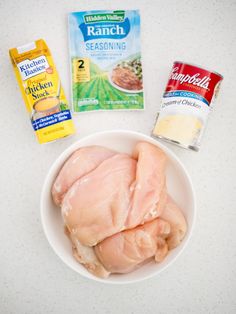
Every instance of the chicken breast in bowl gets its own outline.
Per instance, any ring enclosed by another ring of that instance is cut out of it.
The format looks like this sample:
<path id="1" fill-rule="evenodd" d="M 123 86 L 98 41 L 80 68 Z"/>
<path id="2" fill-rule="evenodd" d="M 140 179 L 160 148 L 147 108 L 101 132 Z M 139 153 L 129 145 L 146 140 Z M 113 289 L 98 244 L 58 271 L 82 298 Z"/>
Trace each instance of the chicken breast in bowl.
<path id="1" fill-rule="evenodd" d="M 52 196 L 55 203 L 60 206 L 67 233 L 72 244 L 73 254 L 78 261 L 86 267 L 89 271 L 97 276 L 105 278 L 111 273 L 126 273 L 132 271 L 152 259 L 159 263 L 163 260 L 170 250 L 179 245 L 185 235 L 187 228 L 186 221 L 179 207 L 168 194 L 166 186 L 166 170 L 167 158 L 165 153 L 159 148 L 147 142 L 139 142 L 131 155 L 115 152 L 99 146 L 83 147 L 71 155 L 61 169 L 52 187 Z"/>

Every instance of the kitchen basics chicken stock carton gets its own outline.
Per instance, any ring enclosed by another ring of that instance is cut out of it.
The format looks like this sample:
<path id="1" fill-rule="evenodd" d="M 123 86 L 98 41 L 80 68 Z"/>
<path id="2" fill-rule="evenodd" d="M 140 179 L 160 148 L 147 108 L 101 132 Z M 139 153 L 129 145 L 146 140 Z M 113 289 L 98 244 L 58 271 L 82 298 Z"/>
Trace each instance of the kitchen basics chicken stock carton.
<path id="1" fill-rule="evenodd" d="M 141 58 L 140 27 L 140 16 L 138 10 L 115 11 L 103 10 L 94 11 L 76 12 L 69 14 L 69 30 L 71 69 L 72 90 L 73 108 L 74 112 L 79 112 L 95 110 L 106 110 L 129 109 L 135 110 L 144 108 L 143 93 L 143 82 Z"/>
<path id="2" fill-rule="evenodd" d="M 72 118 L 69 106 L 63 90 L 59 76 L 50 51 L 44 40 L 40 39 L 25 45 L 10 49 L 9 54 L 18 83 L 34 130 L 39 143 L 46 143 L 75 133 L 75 129 Z"/>

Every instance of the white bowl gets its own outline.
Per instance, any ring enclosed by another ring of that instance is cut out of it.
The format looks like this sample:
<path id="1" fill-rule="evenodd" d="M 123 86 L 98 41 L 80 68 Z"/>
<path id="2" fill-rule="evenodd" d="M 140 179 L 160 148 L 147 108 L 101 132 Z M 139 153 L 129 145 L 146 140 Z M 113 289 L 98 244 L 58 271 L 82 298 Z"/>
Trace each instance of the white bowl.
<path id="1" fill-rule="evenodd" d="M 169 266 L 180 254 L 186 246 L 192 232 L 195 218 L 195 199 L 193 187 L 191 180 L 184 166 L 172 151 L 156 140 L 148 136 L 136 132 L 128 131 L 115 130 L 97 133 L 86 137 L 78 141 L 66 149 L 57 159 L 51 167 L 46 177 L 41 194 L 41 216 L 43 228 L 47 238 L 52 248 L 65 264 L 83 276 L 100 282 L 118 284 L 124 284 L 140 281 L 158 274 Z M 151 262 L 132 272 L 127 274 L 118 274 L 112 275 L 107 279 L 101 279 L 96 277 L 90 273 L 80 264 L 74 259 L 70 242 L 65 234 L 60 209 L 55 206 L 52 200 L 50 191 L 55 178 L 59 170 L 67 158 L 79 147 L 93 145 L 101 145 L 115 150 L 121 152 L 131 153 L 135 145 L 138 141 L 146 141 L 159 147 L 165 151 L 168 157 L 167 176 L 167 186 L 170 194 L 182 208 L 188 224 L 188 231 L 182 243 L 175 249 L 170 251 L 164 261 L 159 264 Z"/>

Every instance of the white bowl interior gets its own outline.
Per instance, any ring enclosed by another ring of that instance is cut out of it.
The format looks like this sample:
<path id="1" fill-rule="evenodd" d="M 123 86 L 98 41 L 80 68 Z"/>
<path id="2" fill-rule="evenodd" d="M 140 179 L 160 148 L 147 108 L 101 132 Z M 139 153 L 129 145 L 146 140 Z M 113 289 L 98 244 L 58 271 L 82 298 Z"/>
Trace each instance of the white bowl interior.
<path id="1" fill-rule="evenodd" d="M 159 142 L 145 135 L 139 133 L 128 131 L 122 131 L 109 131 L 94 134 L 76 142 L 62 153 L 54 163 L 50 169 L 45 181 L 42 191 L 41 198 L 41 215 L 43 227 L 47 238 L 54 251 L 63 261 L 67 265 L 80 274 L 88 278 L 108 283 L 128 283 L 138 281 L 150 277 L 159 273 L 174 261 L 186 245 L 192 231 L 195 215 L 195 200 L 193 188 L 191 181 L 184 167 L 172 151 Z M 112 275 L 107 279 L 103 280 L 96 277 L 91 274 L 80 264 L 73 257 L 71 248 L 71 244 L 64 232 L 64 228 L 60 210 L 52 201 L 50 192 L 52 184 L 59 170 L 65 161 L 71 154 L 74 151 L 80 147 L 92 145 L 101 145 L 115 150 L 121 152 L 131 153 L 135 145 L 140 141 L 147 141 L 163 149 L 166 153 L 168 157 L 167 176 L 167 185 L 169 193 L 175 200 L 182 209 L 186 218 L 188 225 L 188 231 L 182 243 L 175 249 L 170 251 L 164 261 L 159 264 L 151 262 L 143 266 L 135 271 L 128 274 L 116 275 Z"/>

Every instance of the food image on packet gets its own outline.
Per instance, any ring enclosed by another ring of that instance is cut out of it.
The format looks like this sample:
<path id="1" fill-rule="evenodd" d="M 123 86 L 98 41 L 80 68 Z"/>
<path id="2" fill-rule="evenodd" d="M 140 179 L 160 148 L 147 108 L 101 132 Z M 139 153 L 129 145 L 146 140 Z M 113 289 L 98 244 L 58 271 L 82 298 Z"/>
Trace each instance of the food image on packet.
<path id="1" fill-rule="evenodd" d="M 107 10 L 95 10 L 97 11 L 74 12 L 69 14 L 69 30 L 72 88 L 73 112 L 80 112 L 98 110 L 139 110 L 144 108 L 143 82 L 141 56 L 140 27 L 140 16 L 138 10 L 115 11 Z"/>
<path id="2" fill-rule="evenodd" d="M 49 49 L 44 40 L 40 39 L 25 45 L 15 48 L 9 50 L 10 57 L 17 80 L 28 112 L 29 113 L 32 125 L 39 143 L 45 143 L 76 133 L 68 103 L 63 90 L 59 76 Z"/>

